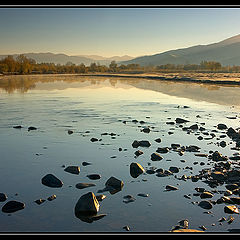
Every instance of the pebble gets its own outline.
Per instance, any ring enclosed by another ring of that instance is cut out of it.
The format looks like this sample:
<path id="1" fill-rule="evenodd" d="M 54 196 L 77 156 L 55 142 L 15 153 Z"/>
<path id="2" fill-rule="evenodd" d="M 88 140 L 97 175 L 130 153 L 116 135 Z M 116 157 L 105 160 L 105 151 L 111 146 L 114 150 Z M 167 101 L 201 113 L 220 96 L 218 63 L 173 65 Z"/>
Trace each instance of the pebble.
<path id="1" fill-rule="evenodd" d="M 100 141 L 98 139 L 93 137 L 93 138 L 90 139 L 91 143 L 92 142 Z"/>
<path id="2" fill-rule="evenodd" d="M 52 200 L 56 199 L 56 195 L 54 194 L 50 196 L 46 199 L 49 201 L 53 201 Z"/>
<path id="3" fill-rule="evenodd" d="M 34 201 L 34 202 L 38 204 L 39 205 L 46 201 L 47 200 L 45 200 L 41 198 Z"/>
<path id="4" fill-rule="evenodd" d="M 138 193 L 137 195 L 143 197 L 149 197 L 149 194 L 142 193 Z"/>
<path id="5" fill-rule="evenodd" d="M 168 191 L 174 190 L 178 190 L 178 188 L 174 186 L 170 185 L 168 185 L 164 188 Z"/>
<path id="6" fill-rule="evenodd" d="M 7 195 L 4 193 L 0 193 L 0 202 L 5 202 L 3 201 L 7 200 Z"/>
<path id="7" fill-rule="evenodd" d="M 163 159 L 163 158 L 160 154 L 156 153 L 152 153 L 151 156 L 151 160 L 154 161 L 159 161 Z"/>
<path id="8" fill-rule="evenodd" d="M 88 178 L 92 180 L 97 180 L 101 178 L 101 175 L 99 174 L 91 174 L 87 175 Z"/>
<path id="9" fill-rule="evenodd" d="M 97 186 L 93 183 L 78 183 L 74 186 L 79 189 L 83 189 L 88 187 Z"/>
<path id="10" fill-rule="evenodd" d="M 30 126 L 29 128 L 28 126 L 28 131 L 34 130 L 38 130 L 36 129 L 38 128 Z"/>
<path id="11" fill-rule="evenodd" d="M 130 227 L 126 225 L 126 226 L 123 227 L 123 229 L 127 230 L 125 231 L 130 231 Z"/>
<path id="12" fill-rule="evenodd" d="M 82 166 L 85 166 L 93 164 L 89 162 L 84 162 L 86 161 L 82 162 Z"/>
<path id="13" fill-rule="evenodd" d="M 124 198 L 123 202 L 126 203 L 134 202 L 136 199 L 131 195 L 127 195 L 122 198 Z"/>

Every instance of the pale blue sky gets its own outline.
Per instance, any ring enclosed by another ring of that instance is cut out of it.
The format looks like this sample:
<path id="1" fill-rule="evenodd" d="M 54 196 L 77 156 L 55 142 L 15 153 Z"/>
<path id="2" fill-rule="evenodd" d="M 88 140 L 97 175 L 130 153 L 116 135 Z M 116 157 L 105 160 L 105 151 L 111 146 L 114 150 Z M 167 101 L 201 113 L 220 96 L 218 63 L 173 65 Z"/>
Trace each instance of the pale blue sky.
<path id="1" fill-rule="evenodd" d="M 26 53 L 29 52 L 43 52 L 64 53 L 70 55 L 76 55 L 93 54 L 105 56 L 124 55 L 137 56 L 154 54 L 169 50 L 187 47 L 200 44 L 207 44 L 217 42 L 238 34 L 240 34 L 240 8 L 221 7 L 217 8 L 208 8 L 204 7 L 196 8 L 185 8 L 181 7 L 169 8 L 153 7 L 109 8 L 98 7 L 92 8 L 62 8 L 2 8 L 0 10 L 0 54 Z"/>

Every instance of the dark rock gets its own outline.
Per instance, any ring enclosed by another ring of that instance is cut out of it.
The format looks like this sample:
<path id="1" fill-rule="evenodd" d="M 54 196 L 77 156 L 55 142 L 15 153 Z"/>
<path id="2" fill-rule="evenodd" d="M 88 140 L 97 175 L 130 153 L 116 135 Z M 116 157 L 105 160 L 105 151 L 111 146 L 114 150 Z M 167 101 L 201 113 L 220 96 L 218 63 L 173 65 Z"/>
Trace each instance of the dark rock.
<path id="1" fill-rule="evenodd" d="M 141 131 L 145 133 L 149 133 L 151 131 L 149 127 L 146 127 L 141 130 Z"/>
<path id="2" fill-rule="evenodd" d="M 7 202 L 2 208 L 2 211 L 6 213 L 10 213 L 15 212 L 17 211 L 25 208 L 25 204 L 21 202 L 12 200 L 12 201 Z"/>
<path id="3" fill-rule="evenodd" d="M 192 125 L 188 128 L 192 130 L 197 130 L 198 129 L 198 125 L 196 124 Z"/>
<path id="4" fill-rule="evenodd" d="M 74 186 L 79 189 L 83 189 L 88 187 L 97 186 L 93 183 L 78 183 Z"/>
<path id="5" fill-rule="evenodd" d="M 92 142 L 100 141 L 98 139 L 93 137 L 93 138 L 90 139 L 91 143 Z"/>
<path id="6" fill-rule="evenodd" d="M 54 194 L 50 196 L 46 199 L 49 201 L 53 201 L 52 200 L 56 199 L 56 195 Z"/>
<path id="7" fill-rule="evenodd" d="M 121 190 L 122 189 L 124 185 L 123 181 L 116 178 L 112 176 L 112 177 L 109 178 L 105 184 L 106 187 L 112 187 L 112 188 Z"/>
<path id="8" fill-rule="evenodd" d="M 230 200 L 235 204 L 236 204 L 240 205 L 240 197 L 230 197 Z"/>
<path id="9" fill-rule="evenodd" d="M 101 178 L 101 175 L 99 174 L 91 174 L 87 175 L 88 178 L 92 180 L 97 180 Z"/>
<path id="10" fill-rule="evenodd" d="M 146 171 L 144 169 L 139 163 L 133 162 L 130 164 L 130 175 L 135 178 L 139 176 L 140 175 Z"/>
<path id="11" fill-rule="evenodd" d="M 18 129 L 24 128 L 20 125 L 16 125 L 18 126 L 13 126 L 13 128 Z"/>
<path id="12" fill-rule="evenodd" d="M 88 192 L 80 197 L 76 205 L 75 206 L 75 215 L 77 215 L 81 213 L 85 213 L 94 214 L 98 212 L 100 207 L 98 200 L 96 198 L 95 194 L 92 192 Z"/>
<path id="13" fill-rule="evenodd" d="M 46 201 L 47 200 L 45 200 L 41 198 L 34 201 L 34 202 L 38 204 L 39 205 Z"/>
<path id="14" fill-rule="evenodd" d="M 178 173 L 179 172 L 179 168 L 177 167 L 172 166 L 169 168 L 169 172 L 170 171 L 173 173 Z"/>
<path id="15" fill-rule="evenodd" d="M 213 194 L 209 192 L 205 191 L 200 194 L 200 198 L 203 198 L 201 199 L 206 198 L 212 198 L 213 196 Z"/>
<path id="16" fill-rule="evenodd" d="M 171 147 L 174 149 L 180 148 L 181 145 L 179 144 L 173 144 L 175 143 L 171 144 Z"/>
<path id="17" fill-rule="evenodd" d="M 170 185 L 167 185 L 165 188 L 167 191 L 178 190 L 178 188 L 174 186 Z"/>
<path id="18" fill-rule="evenodd" d="M 228 190 L 232 191 L 235 190 L 239 188 L 238 184 L 228 184 L 225 186 Z"/>
<path id="19" fill-rule="evenodd" d="M 139 141 L 135 140 L 134 141 L 132 144 L 133 149 L 134 148 L 138 148 L 139 146 Z"/>
<path id="20" fill-rule="evenodd" d="M 78 166 L 69 166 L 67 167 L 63 170 L 69 173 L 75 174 L 79 174 L 80 172 L 80 167 Z"/>
<path id="21" fill-rule="evenodd" d="M 163 148 L 158 147 L 158 150 L 157 148 L 156 152 L 161 153 L 168 153 L 169 152 L 169 148 L 167 147 L 161 147 Z"/>
<path id="22" fill-rule="evenodd" d="M 148 197 L 149 195 L 150 194 L 140 193 L 137 195 L 143 197 Z"/>
<path id="23" fill-rule="evenodd" d="M 126 225 L 126 226 L 123 227 L 123 229 L 127 230 L 125 231 L 130 231 L 130 227 Z"/>
<path id="24" fill-rule="evenodd" d="M 180 118 L 176 118 L 175 122 L 176 120 L 176 123 L 185 123 L 190 121 Z"/>
<path id="25" fill-rule="evenodd" d="M 151 160 L 154 161 L 159 161 L 163 159 L 163 157 L 157 153 L 152 153 L 151 156 Z"/>
<path id="26" fill-rule="evenodd" d="M 154 174 L 155 172 L 155 170 L 151 169 L 146 170 L 146 173 L 149 174 Z"/>
<path id="27" fill-rule="evenodd" d="M 137 150 L 134 154 L 137 156 L 139 156 L 143 154 L 143 151 L 139 150 Z"/>
<path id="28" fill-rule="evenodd" d="M 185 151 L 190 152 L 199 152 L 200 147 L 199 147 L 195 145 L 188 145 L 190 146 L 186 146 Z"/>
<path id="29" fill-rule="evenodd" d="M 197 205 L 200 206 L 202 208 L 207 209 L 211 209 L 213 206 L 211 202 L 206 200 L 202 201 Z"/>
<path id="30" fill-rule="evenodd" d="M 144 147 L 150 147 L 151 145 L 152 144 L 148 141 L 146 140 L 142 140 L 140 141 L 139 142 L 139 146 Z"/>
<path id="31" fill-rule="evenodd" d="M 208 157 L 214 161 L 224 161 L 228 160 L 228 158 L 224 156 L 220 153 L 217 151 L 215 151 L 212 155 L 208 155 L 210 156 Z"/>
<path id="32" fill-rule="evenodd" d="M 127 195 L 122 198 L 124 198 L 123 202 L 126 203 L 134 202 L 136 199 L 131 195 Z"/>
<path id="33" fill-rule="evenodd" d="M 217 129 L 222 130 L 227 129 L 227 126 L 225 124 L 221 124 L 221 123 L 217 125 Z"/>
<path id="34" fill-rule="evenodd" d="M 161 138 L 159 138 L 155 139 L 156 142 L 159 143 L 161 142 Z"/>
<path id="35" fill-rule="evenodd" d="M 239 211 L 237 207 L 233 205 L 229 205 L 224 207 L 224 212 L 227 213 L 231 214 L 236 213 L 234 214 L 239 214 Z"/>
<path id="36" fill-rule="evenodd" d="M 83 167 L 84 166 L 91 165 L 91 163 L 87 162 L 83 161 L 85 162 L 82 162 Z"/>
<path id="37" fill-rule="evenodd" d="M 43 177 L 41 181 L 43 185 L 45 185 L 49 187 L 51 187 L 58 188 L 63 186 L 63 182 L 57 178 L 57 177 L 52 174 L 47 174 L 47 175 Z"/>
<path id="38" fill-rule="evenodd" d="M 218 144 L 222 147 L 226 147 L 227 143 L 226 145 L 226 141 L 222 141 Z"/>
<path id="39" fill-rule="evenodd" d="M 38 130 L 36 129 L 38 128 L 30 126 L 29 128 L 28 126 L 28 131 L 34 130 Z"/>
<path id="40" fill-rule="evenodd" d="M 4 193 L 0 193 L 0 202 L 3 202 L 7 199 L 7 195 Z"/>

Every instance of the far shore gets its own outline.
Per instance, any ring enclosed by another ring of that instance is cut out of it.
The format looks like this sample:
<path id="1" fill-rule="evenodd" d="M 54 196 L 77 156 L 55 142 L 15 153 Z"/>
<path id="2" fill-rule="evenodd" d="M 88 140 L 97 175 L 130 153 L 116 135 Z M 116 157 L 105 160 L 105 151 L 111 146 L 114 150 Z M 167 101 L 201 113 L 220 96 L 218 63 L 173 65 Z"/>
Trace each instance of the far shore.
<path id="1" fill-rule="evenodd" d="M 15 76 L 83 76 L 88 77 L 86 76 L 95 77 L 107 77 L 130 78 L 136 78 L 158 80 L 166 81 L 185 82 L 191 82 L 211 84 L 238 85 L 240 85 L 240 73 L 215 73 L 217 72 L 209 73 L 201 73 L 191 72 L 169 73 L 159 73 L 155 72 L 151 73 L 101 73 L 95 72 L 97 73 L 85 73 L 81 74 L 77 73 L 69 73 L 63 74 L 59 73 L 43 74 L 35 74 L 17 75 L 13 75 Z M 6 77 L 13 76 L 9 74 L 10 75 L 0 75 L 0 79 L 1 81 L 1 77 Z"/>

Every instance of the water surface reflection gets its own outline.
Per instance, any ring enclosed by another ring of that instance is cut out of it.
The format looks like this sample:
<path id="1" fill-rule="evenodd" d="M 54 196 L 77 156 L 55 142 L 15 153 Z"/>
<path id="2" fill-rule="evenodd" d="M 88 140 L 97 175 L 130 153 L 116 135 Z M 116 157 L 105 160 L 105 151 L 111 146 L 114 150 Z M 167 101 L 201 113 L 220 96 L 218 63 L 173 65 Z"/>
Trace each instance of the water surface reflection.
<path id="1" fill-rule="evenodd" d="M 86 88 L 110 86 L 117 88 L 136 88 L 154 91 L 174 96 L 192 99 L 198 101 L 204 101 L 226 105 L 239 105 L 240 101 L 239 86 L 213 84 L 187 83 L 172 81 L 148 80 L 144 79 L 122 78 L 117 78 L 95 77 L 91 76 L 87 77 L 74 75 L 67 76 L 59 75 L 45 75 L 35 76 L 29 75 L 31 76 L 5 76 L 0 78 L 0 88 L 1 90 L 10 94 L 15 92 L 26 93 L 31 90 L 63 90 L 69 88 Z"/>

